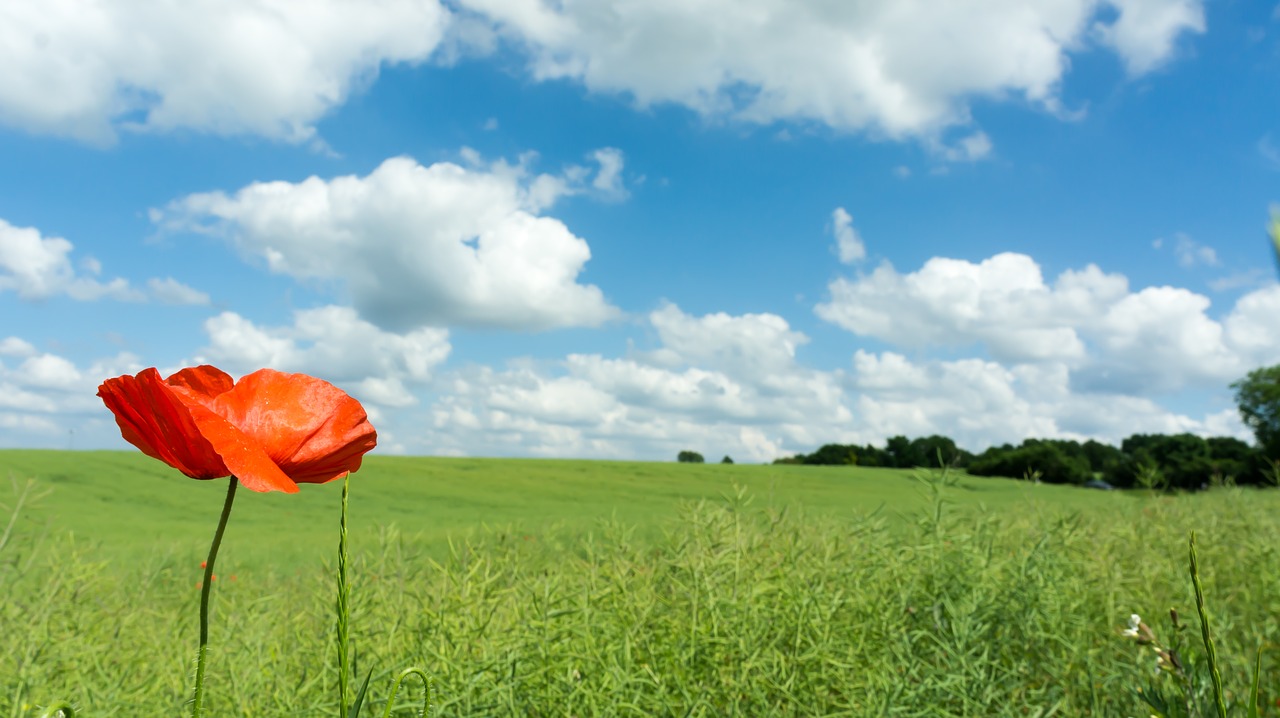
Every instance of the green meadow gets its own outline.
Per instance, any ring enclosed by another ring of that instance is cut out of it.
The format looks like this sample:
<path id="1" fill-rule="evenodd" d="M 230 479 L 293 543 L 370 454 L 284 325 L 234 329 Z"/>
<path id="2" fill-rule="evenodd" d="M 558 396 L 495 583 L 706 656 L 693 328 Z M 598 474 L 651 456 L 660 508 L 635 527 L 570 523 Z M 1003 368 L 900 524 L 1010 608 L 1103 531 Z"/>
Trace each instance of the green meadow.
<path id="1" fill-rule="evenodd" d="M 1197 531 L 1200 567 L 1230 709 L 1241 716 L 1257 650 L 1262 645 L 1261 715 L 1280 715 L 1280 491 L 1230 488 L 1180 495 L 1096 491 L 1008 480 L 883 469 L 622 462 L 371 457 L 350 482 L 352 630 L 360 676 L 372 670 L 366 715 L 380 715 L 393 677 L 405 666 L 420 665 L 434 677 L 434 714 L 465 716 L 1006 716 L 1149 715 L 1136 690 L 1172 693 L 1171 674 L 1158 670 L 1153 652 L 1119 635 L 1131 613 L 1138 613 L 1197 670 L 1199 628 L 1187 567 L 1187 533 Z M 0 637 L 0 716 L 34 716 L 55 699 L 69 700 L 86 716 L 179 716 L 187 699 L 196 641 L 200 569 L 225 491 L 225 481 L 194 481 L 138 453 L 0 451 Z M 336 481 L 294 495 L 239 493 L 217 565 L 207 683 L 209 716 L 331 716 L 337 713 L 333 603 L 340 486 Z M 391 715 L 417 715 L 419 686 L 407 682 Z M 1211 705 L 1201 671 L 1189 670 L 1193 703 Z M 1168 625 L 1170 606 L 1190 628 L 1179 634 Z"/>

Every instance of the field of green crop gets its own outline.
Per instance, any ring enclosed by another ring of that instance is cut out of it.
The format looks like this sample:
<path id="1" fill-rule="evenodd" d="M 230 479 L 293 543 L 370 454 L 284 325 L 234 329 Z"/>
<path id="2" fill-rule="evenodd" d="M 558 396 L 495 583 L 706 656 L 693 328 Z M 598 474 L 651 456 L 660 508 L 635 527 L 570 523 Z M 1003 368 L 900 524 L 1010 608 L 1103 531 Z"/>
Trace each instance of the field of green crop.
<path id="1" fill-rule="evenodd" d="M 365 715 L 379 715 L 392 678 L 404 666 L 419 664 L 434 676 L 436 714 L 455 716 L 1120 716 L 1149 714 L 1134 689 L 1170 689 L 1171 674 L 1157 672 L 1155 653 L 1119 635 L 1130 613 L 1140 613 L 1166 643 L 1180 639 L 1191 662 L 1200 633 L 1186 565 L 1188 531 L 1198 532 L 1200 566 L 1229 704 L 1241 717 L 1256 650 L 1262 644 L 1262 715 L 1275 715 L 1280 685 L 1280 491 L 1229 489 L 1179 496 L 1093 491 L 998 479 L 918 480 L 911 472 L 857 468 L 374 457 L 351 479 L 352 631 L 359 675 L 374 669 Z M 225 481 L 193 482 L 158 462 L 135 453 L 0 451 L 0 637 L 0 716 L 37 716 L 41 705 L 67 698 L 87 716 L 179 716 L 187 699 L 196 640 L 199 570 L 222 503 Z M 206 695 L 212 716 L 334 716 L 337 712 L 333 601 L 340 485 L 305 486 L 299 495 L 239 493 L 217 566 Z M 414 715 L 413 688 L 406 686 L 392 715 Z M 1176 640 L 1165 617 L 1176 606 L 1189 628 Z M 35 489 L 10 523 L 20 492 L 30 478 Z M 1199 665 L 1192 691 L 1209 706 Z"/>

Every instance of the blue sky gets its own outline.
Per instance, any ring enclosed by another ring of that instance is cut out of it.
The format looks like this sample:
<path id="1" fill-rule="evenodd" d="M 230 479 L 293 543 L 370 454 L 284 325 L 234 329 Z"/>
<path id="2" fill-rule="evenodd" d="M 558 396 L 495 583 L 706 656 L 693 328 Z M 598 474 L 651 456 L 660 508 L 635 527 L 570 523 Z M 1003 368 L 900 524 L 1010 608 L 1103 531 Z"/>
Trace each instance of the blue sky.
<path id="1" fill-rule="evenodd" d="M 23 0 L 0 6 L 0 173 L 0 447 L 124 447 L 95 389 L 108 376 L 210 362 L 238 375 L 265 366 L 328 378 L 366 403 L 387 453 L 671 459 L 682 448 L 758 462 L 832 442 L 882 443 L 887 436 L 943 433 L 974 450 L 1035 435 L 1118 441 L 1134 432 L 1188 432 L 1245 437 L 1227 385 L 1253 368 L 1280 362 L 1280 294 L 1263 229 L 1280 193 L 1280 4 L 1175 0 L 830 4 L 765 0 L 699 3 L 388 0 L 374 3 L 316 2 L 295 8 L 254 0 L 160 7 L 105 0 L 79 7 Z"/>

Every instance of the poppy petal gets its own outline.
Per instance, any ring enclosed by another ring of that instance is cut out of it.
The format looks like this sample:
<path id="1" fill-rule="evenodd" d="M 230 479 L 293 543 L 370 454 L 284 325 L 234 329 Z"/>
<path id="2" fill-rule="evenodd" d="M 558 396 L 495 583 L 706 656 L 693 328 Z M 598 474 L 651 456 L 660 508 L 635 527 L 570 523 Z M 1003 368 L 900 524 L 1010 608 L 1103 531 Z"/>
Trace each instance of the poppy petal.
<path id="1" fill-rule="evenodd" d="M 233 474 L 245 488 L 258 492 L 281 491 L 287 493 L 298 493 L 298 487 L 267 453 L 257 439 L 248 435 L 223 417 L 200 405 L 189 406 L 191 415 L 200 432 L 224 462 L 229 474 Z"/>
<path id="2" fill-rule="evenodd" d="M 155 368 L 149 368 L 132 377 L 128 375 L 106 380 L 99 388 L 98 395 L 114 415 L 124 439 L 148 455 L 177 469 L 191 478 L 206 479 L 225 477 L 231 473 L 211 444 L 203 435 L 192 416 L 190 406 L 164 382 Z"/>
<path id="3" fill-rule="evenodd" d="M 165 379 L 166 384 L 176 389 L 186 397 L 194 400 L 203 405 L 208 406 L 217 396 L 230 390 L 234 385 L 234 380 L 225 372 L 215 367 L 207 365 L 185 368 Z"/>
<path id="4" fill-rule="evenodd" d="M 376 446 L 376 433 L 359 402 L 328 382 L 302 374 L 288 374 L 269 369 L 263 369 L 241 378 L 233 389 L 217 396 L 213 407 L 215 411 L 261 446 L 286 476 L 299 483 L 322 483 L 342 477 L 360 467 L 363 455 Z"/>

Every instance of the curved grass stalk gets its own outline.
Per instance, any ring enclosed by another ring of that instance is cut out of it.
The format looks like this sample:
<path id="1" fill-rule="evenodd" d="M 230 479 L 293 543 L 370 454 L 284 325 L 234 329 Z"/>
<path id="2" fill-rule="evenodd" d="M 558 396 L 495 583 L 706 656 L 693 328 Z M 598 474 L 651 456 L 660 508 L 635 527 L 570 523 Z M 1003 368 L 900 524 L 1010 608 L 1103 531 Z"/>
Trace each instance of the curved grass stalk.
<path id="1" fill-rule="evenodd" d="M 398 676 L 393 684 L 382 718 L 390 718 L 395 699 L 402 682 L 411 675 L 416 675 L 424 681 L 424 701 L 421 716 L 425 718 L 429 715 L 432 692 L 432 684 L 430 678 L 423 668 L 413 666 L 403 670 Z"/>
<path id="2" fill-rule="evenodd" d="M 63 700 L 48 707 L 40 714 L 39 718 L 75 718 L 76 713 L 73 707 L 68 703 Z"/>

